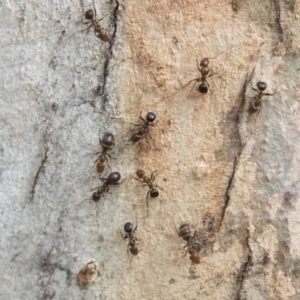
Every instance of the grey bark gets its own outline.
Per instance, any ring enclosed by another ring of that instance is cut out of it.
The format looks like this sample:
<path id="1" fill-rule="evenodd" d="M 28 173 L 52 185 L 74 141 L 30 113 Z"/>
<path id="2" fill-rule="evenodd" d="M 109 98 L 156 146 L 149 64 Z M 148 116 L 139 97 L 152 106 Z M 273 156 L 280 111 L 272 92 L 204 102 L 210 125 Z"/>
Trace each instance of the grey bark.
<path id="1" fill-rule="evenodd" d="M 300 298 L 299 181 L 299 90 L 299 21 L 300 7 L 297 1 L 200 1 L 196 0 L 120 1 L 74 2 L 2 1 L 0 9 L 1 34 L 1 106 L 0 265 L 0 299 L 294 299 Z M 100 148 L 98 138 L 106 132 L 115 133 L 116 145 L 103 177 L 116 170 L 122 174 L 122 184 L 110 188 L 110 192 L 96 204 L 90 200 L 91 190 L 100 184 L 93 163 Z M 176 231 L 181 224 L 188 223 L 192 231 L 200 228 L 205 236 L 208 228 L 204 222 L 209 217 L 213 234 L 203 245 L 200 264 L 192 265 L 183 243 Z M 155 112 L 159 121 L 151 130 L 152 139 L 133 145 L 128 142 L 133 126 L 129 123 L 138 123 L 141 110 L 144 117 L 149 110 Z M 132 178 L 136 170 L 141 168 L 149 173 L 158 169 L 157 183 L 162 189 L 160 197 L 150 201 L 148 210 L 145 197 L 148 190 Z M 195 59 L 217 56 L 209 62 L 214 75 L 207 79 L 211 92 L 202 96 L 189 81 L 200 76 Z M 104 43 L 94 35 L 93 29 L 84 32 L 84 12 L 95 5 L 102 29 L 110 36 L 110 42 Z M 127 244 L 120 236 L 124 223 L 129 221 L 138 226 L 136 234 L 141 252 L 133 260 L 127 253 Z M 267 83 L 266 92 L 276 94 L 263 97 L 261 111 L 257 116 L 249 115 L 247 107 L 256 94 L 252 89 L 259 80 Z"/>

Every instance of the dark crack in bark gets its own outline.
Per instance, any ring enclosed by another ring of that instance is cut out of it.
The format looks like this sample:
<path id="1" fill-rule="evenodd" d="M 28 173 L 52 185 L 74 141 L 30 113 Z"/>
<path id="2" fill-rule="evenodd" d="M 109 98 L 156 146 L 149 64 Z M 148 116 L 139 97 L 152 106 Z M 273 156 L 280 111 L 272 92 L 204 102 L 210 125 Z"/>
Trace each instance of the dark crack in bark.
<path id="1" fill-rule="evenodd" d="M 245 263 L 242 265 L 241 270 L 238 276 L 238 280 L 239 280 L 238 284 L 238 288 L 237 293 L 235 299 L 237 300 L 241 300 L 241 293 L 243 288 L 244 282 L 248 274 L 248 272 L 252 263 L 252 250 L 250 246 L 249 239 L 249 230 L 247 230 L 246 246 L 247 250 L 247 257 Z"/>
<path id="2" fill-rule="evenodd" d="M 280 0 L 273 0 L 272 3 L 273 3 L 274 11 L 274 17 L 275 29 L 279 40 L 282 44 L 284 41 L 284 32 L 281 23 L 281 4 Z"/>
<path id="3" fill-rule="evenodd" d="M 254 67 L 249 75 L 249 72 L 245 77 L 244 83 L 238 97 L 237 105 L 233 109 L 231 113 L 233 115 L 232 119 L 234 120 L 235 127 L 231 130 L 234 130 L 233 134 L 236 141 L 234 146 L 237 151 L 234 159 L 232 171 L 228 181 L 224 196 L 224 203 L 221 214 L 221 217 L 218 228 L 219 231 L 221 227 L 226 213 L 226 210 L 229 204 L 230 199 L 230 195 L 234 180 L 237 169 L 242 152 L 245 145 L 245 141 L 243 141 L 239 128 L 241 123 L 241 117 L 243 113 L 246 100 L 246 90 L 248 85 L 251 81 L 254 75 L 255 67 Z M 261 45 L 256 55 L 258 54 L 262 45 Z"/>
<path id="4" fill-rule="evenodd" d="M 232 11 L 237 12 L 238 10 L 238 6 L 236 1 L 234 0 L 233 0 L 230 2 Z"/>
<path id="5" fill-rule="evenodd" d="M 109 42 L 108 53 L 108 54 L 105 60 L 103 70 L 103 80 L 102 91 L 101 95 L 103 96 L 103 104 L 105 104 L 108 100 L 108 96 L 106 92 L 105 91 L 107 78 L 109 75 L 109 67 L 110 61 L 113 55 L 113 49 L 115 41 L 117 29 L 118 14 L 119 4 L 118 0 L 115 0 L 116 4 L 115 8 L 113 12 L 113 16 L 112 21 L 114 29 L 113 33 Z"/>
<path id="6" fill-rule="evenodd" d="M 52 262 L 52 250 L 50 250 L 45 257 L 42 258 L 40 262 L 40 268 L 43 274 L 40 279 L 41 295 L 40 299 L 51 299 L 55 297 L 56 292 L 52 286 L 54 281 L 53 278 L 54 273 L 58 270 L 65 272 L 66 276 L 66 282 L 68 286 L 71 286 L 72 280 L 72 273 L 70 269 L 57 262 Z"/>
<path id="7" fill-rule="evenodd" d="M 47 134 L 45 134 L 44 140 L 45 148 L 44 155 L 42 160 L 35 175 L 31 190 L 30 195 L 30 202 L 32 202 L 34 198 L 36 187 L 38 183 L 40 176 L 40 175 L 44 170 L 44 166 L 48 159 L 48 150 L 46 138 Z"/>

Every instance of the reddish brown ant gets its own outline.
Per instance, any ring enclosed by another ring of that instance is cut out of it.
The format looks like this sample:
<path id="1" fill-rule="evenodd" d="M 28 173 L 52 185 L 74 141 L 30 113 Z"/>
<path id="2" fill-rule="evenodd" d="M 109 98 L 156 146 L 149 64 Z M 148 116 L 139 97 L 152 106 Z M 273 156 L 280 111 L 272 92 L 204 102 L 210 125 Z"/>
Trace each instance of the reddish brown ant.
<path id="1" fill-rule="evenodd" d="M 109 190 L 109 185 L 118 185 L 121 178 L 121 176 L 119 172 L 113 172 L 106 178 L 98 178 L 104 183 L 96 189 L 98 190 L 92 194 L 91 200 L 95 201 L 93 202 L 97 202 L 100 200 L 104 193 L 108 192 Z M 84 199 L 83 201 L 78 204 L 77 205 L 77 206 L 83 203 L 85 201 L 90 199 Z"/>
<path id="2" fill-rule="evenodd" d="M 152 197 L 150 198 L 155 198 L 159 196 L 159 192 L 155 187 L 162 189 L 156 185 L 153 184 L 154 181 L 157 175 L 158 175 L 156 170 L 152 172 L 150 177 L 149 177 L 145 175 L 145 171 L 141 170 L 137 170 L 136 173 L 137 178 L 133 177 L 137 180 L 142 183 L 144 183 L 145 187 L 146 185 L 150 188 L 149 189 L 146 196 L 146 202 L 148 207 L 148 196 Z"/>
<path id="3" fill-rule="evenodd" d="M 137 227 L 137 225 L 133 230 L 133 226 L 132 223 L 128 222 L 124 224 L 124 230 L 126 233 L 124 237 L 122 233 L 122 236 L 123 240 L 127 239 L 128 237 L 129 241 L 127 249 L 127 252 L 130 251 L 130 253 L 134 256 L 138 255 L 139 251 L 137 247 L 137 243 L 136 243 L 138 239 L 132 234 L 136 231 Z"/>
<path id="4" fill-rule="evenodd" d="M 140 114 L 140 117 L 139 118 L 145 123 L 141 124 L 132 124 L 135 125 L 137 128 L 137 132 L 134 133 L 129 140 L 130 141 L 134 144 L 138 142 L 142 137 L 147 138 L 148 136 L 151 138 L 152 138 L 149 133 L 149 126 L 154 126 L 157 122 L 154 124 L 153 125 L 154 120 L 155 122 L 156 116 L 154 113 L 150 112 L 148 112 L 145 120 Z"/>
<path id="5" fill-rule="evenodd" d="M 224 52 L 221 52 L 216 56 L 212 58 L 205 57 L 200 61 L 200 65 L 197 58 L 197 61 L 196 59 L 197 65 L 197 67 L 201 75 L 201 77 L 196 78 L 189 81 L 184 87 L 185 87 L 194 81 L 194 82 L 193 86 L 191 90 L 192 90 L 197 82 L 200 83 L 198 89 L 198 91 L 202 94 L 207 94 L 209 89 L 212 94 L 211 88 L 210 90 L 209 84 L 207 80 L 207 78 L 217 74 L 212 71 L 213 70 L 208 68 L 209 66 L 209 59 L 214 59 L 222 53 Z"/>
<path id="6" fill-rule="evenodd" d="M 192 262 L 194 264 L 199 264 L 200 262 L 200 252 L 203 247 L 203 244 L 201 240 L 202 240 L 199 234 L 200 233 L 197 229 L 196 231 L 195 229 L 194 236 L 189 238 L 187 245 L 186 244 L 187 249 L 186 253 L 188 252 L 190 256 L 189 258 Z"/>
<path id="7" fill-rule="evenodd" d="M 181 237 L 185 242 L 186 240 L 186 245 L 182 248 L 187 248 L 187 249 L 184 256 L 188 253 L 190 254 L 189 258 L 192 262 L 194 264 L 199 264 L 200 262 L 200 252 L 203 246 L 203 240 L 201 236 L 201 231 L 199 230 L 195 230 L 193 236 L 191 235 L 191 231 L 189 225 L 187 224 L 182 224 L 179 228 L 179 230 L 176 229 L 177 232 L 179 237 Z"/>
<path id="8" fill-rule="evenodd" d="M 257 89 L 252 87 L 252 89 L 258 93 L 250 102 L 248 110 L 249 114 L 253 114 L 256 113 L 258 115 L 261 109 L 262 101 L 262 97 L 265 96 L 271 96 L 275 94 L 276 93 L 276 89 L 275 92 L 271 94 L 270 93 L 266 93 L 262 92 L 266 89 L 267 86 L 265 82 L 257 82 Z"/>
<path id="9" fill-rule="evenodd" d="M 90 9 L 85 12 L 85 18 L 90 21 L 86 22 L 83 23 L 85 24 L 90 24 L 90 26 L 83 30 L 87 30 L 92 27 L 93 27 L 95 36 L 104 42 L 108 42 L 110 40 L 106 33 L 102 31 L 102 29 L 99 23 L 103 18 L 97 20 L 96 15 L 97 17 L 96 9 L 94 9 L 94 11 L 91 9 Z"/>
<path id="10" fill-rule="evenodd" d="M 100 155 L 99 156 L 96 160 L 95 163 L 97 162 L 96 167 L 97 173 L 102 173 L 105 167 L 105 162 L 107 162 L 108 161 L 107 156 L 110 158 L 111 158 L 110 154 L 106 153 L 114 147 L 115 143 L 113 134 L 109 133 L 107 133 L 103 136 L 102 141 L 99 137 L 99 142 L 102 147 L 102 151 L 100 152 L 95 153 Z"/>

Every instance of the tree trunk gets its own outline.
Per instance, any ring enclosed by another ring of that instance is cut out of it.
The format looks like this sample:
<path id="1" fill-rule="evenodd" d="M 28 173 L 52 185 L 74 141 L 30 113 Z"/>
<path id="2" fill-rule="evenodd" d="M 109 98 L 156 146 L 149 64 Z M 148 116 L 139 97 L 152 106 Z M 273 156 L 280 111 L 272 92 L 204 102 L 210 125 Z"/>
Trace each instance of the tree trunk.
<path id="1" fill-rule="evenodd" d="M 1 58 L 1 196 L 0 299 L 287 299 L 299 299 L 300 269 L 299 177 L 300 147 L 299 97 L 300 91 L 299 75 L 300 3 L 293 0 L 256 1 L 180 0 L 83 2 L 45 1 L 2 1 L 1 8 Z M 98 138 L 109 132 L 115 135 L 115 145 L 100 177 L 105 178 L 113 171 L 122 175 L 121 184 L 109 186 L 109 190 L 97 203 L 91 200 L 93 189 L 102 184 L 95 170 L 96 152 L 102 151 Z M 149 188 L 133 179 L 137 169 L 143 169 L 148 176 L 157 169 L 158 174 L 155 180 L 161 195 L 157 198 L 146 197 Z M 149 126 L 149 136 L 133 144 L 130 139 L 136 127 L 130 123 L 142 123 L 148 112 L 156 113 L 155 126 Z M 128 249 L 128 239 L 122 240 L 123 226 L 127 221 L 138 227 L 134 233 L 139 254 L 133 257 Z M 87 30 L 85 12 L 95 6 L 97 19 L 104 18 Z M 209 57 L 208 76 L 203 80 L 198 63 L 205 57 Z M 187 223 L 192 234 L 186 242 L 178 236 L 179 227 Z M 194 255 L 200 258 L 200 264 L 193 264 L 188 252 L 199 246 Z M 265 82 L 267 95 L 260 97 L 257 82 Z M 199 93 L 199 84 L 208 85 L 208 94 Z"/>

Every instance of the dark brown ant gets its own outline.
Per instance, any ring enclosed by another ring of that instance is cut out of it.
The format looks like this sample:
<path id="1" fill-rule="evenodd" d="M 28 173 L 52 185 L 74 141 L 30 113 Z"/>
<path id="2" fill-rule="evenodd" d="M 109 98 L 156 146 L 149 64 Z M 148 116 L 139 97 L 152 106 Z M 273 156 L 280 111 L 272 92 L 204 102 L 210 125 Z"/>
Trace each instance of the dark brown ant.
<path id="1" fill-rule="evenodd" d="M 95 201 L 93 202 L 97 202 L 100 200 L 104 193 L 108 192 L 109 190 L 109 185 L 118 185 L 121 178 L 121 176 L 119 172 L 113 172 L 106 178 L 99 178 L 103 183 L 99 188 L 98 186 L 97 191 L 92 194 L 91 200 Z M 85 201 L 90 199 L 84 199 L 83 201 L 78 204 L 77 205 L 77 206 L 83 203 Z"/>
<path id="2" fill-rule="evenodd" d="M 271 94 L 270 93 L 266 93 L 262 92 L 266 89 L 267 86 L 265 82 L 257 82 L 257 89 L 252 87 L 252 89 L 258 93 L 250 102 L 248 110 L 249 114 L 253 114 L 255 113 L 258 115 L 261 109 L 262 99 L 263 96 L 270 96 L 275 94 L 276 93 L 276 89 L 275 92 Z"/>
<path id="3" fill-rule="evenodd" d="M 150 112 L 148 112 L 145 120 L 140 114 L 140 116 L 139 118 L 145 123 L 141 124 L 132 124 L 138 127 L 137 130 L 138 131 L 134 133 L 129 140 L 130 141 L 134 144 L 138 142 L 143 137 L 147 138 L 148 136 L 151 138 L 152 138 L 149 134 L 149 126 L 154 126 L 157 122 L 154 124 L 153 125 L 154 120 L 155 122 L 156 116 L 154 113 Z"/>
<path id="4" fill-rule="evenodd" d="M 130 253 L 134 256 L 138 255 L 139 251 L 137 247 L 137 243 L 136 243 L 138 239 L 133 234 L 137 228 L 137 225 L 133 230 L 133 226 L 132 223 L 128 222 L 124 224 L 124 230 L 126 233 L 124 237 L 122 233 L 122 236 L 123 240 L 127 239 L 128 237 L 129 241 L 127 251 L 127 252 L 130 251 Z"/>
<path id="5" fill-rule="evenodd" d="M 97 187 L 97 191 L 93 193 L 92 198 L 92 200 L 96 202 L 100 200 L 101 196 L 105 193 L 109 191 L 109 185 L 116 185 L 120 184 L 118 182 L 121 178 L 121 176 L 119 172 L 113 172 L 106 178 L 98 178 L 104 183 L 98 189 Z"/>
<path id="6" fill-rule="evenodd" d="M 99 156 L 96 160 L 95 163 L 97 162 L 96 167 L 97 173 L 102 173 L 105 167 L 105 162 L 107 162 L 108 161 L 107 156 L 110 158 L 111 158 L 110 154 L 106 153 L 114 147 L 115 143 L 114 139 L 114 135 L 110 133 L 107 133 L 103 136 L 102 141 L 99 137 L 99 142 L 102 147 L 102 151 L 100 152 L 95 153 L 100 155 Z"/>
<path id="7" fill-rule="evenodd" d="M 89 24 L 91 25 L 84 30 L 87 30 L 92 27 L 94 28 L 94 32 L 95 36 L 104 42 L 108 42 L 110 40 L 106 33 L 102 31 L 102 29 L 99 23 L 103 18 L 97 20 L 96 16 L 97 16 L 96 10 L 94 10 L 90 9 L 85 12 L 85 18 L 90 21 L 86 22 L 83 23 L 85 24 Z"/>
<path id="8" fill-rule="evenodd" d="M 154 181 L 156 176 L 158 175 L 157 172 L 158 171 L 155 171 L 151 173 L 151 177 L 149 177 L 145 175 L 145 171 L 141 170 L 137 170 L 136 173 L 137 178 L 133 177 L 137 180 L 142 183 L 143 183 L 149 187 L 149 191 L 147 192 L 146 199 L 147 206 L 149 207 L 148 202 L 148 196 L 152 197 L 150 198 L 155 198 L 159 196 L 159 192 L 155 187 L 162 189 L 156 185 L 153 184 Z"/>
<path id="9" fill-rule="evenodd" d="M 221 52 L 216 56 L 212 58 L 205 57 L 200 61 L 200 65 L 197 59 L 196 61 L 197 63 L 197 67 L 201 75 L 201 77 L 196 78 L 189 81 L 184 87 L 188 85 L 192 82 L 194 81 L 194 84 L 191 90 L 192 90 L 197 82 L 200 83 L 198 89 L 198 91 L 202 94 L 207 94 L 209 89 L 212 94 L 212 92 L 210 89 L 209 84 L 207 80 L 207 78 L 212 76 L 216 74 L 212 70 L 208 68 L 209 66 L 209 59 L 214 59 L 223 52 Z"/>

